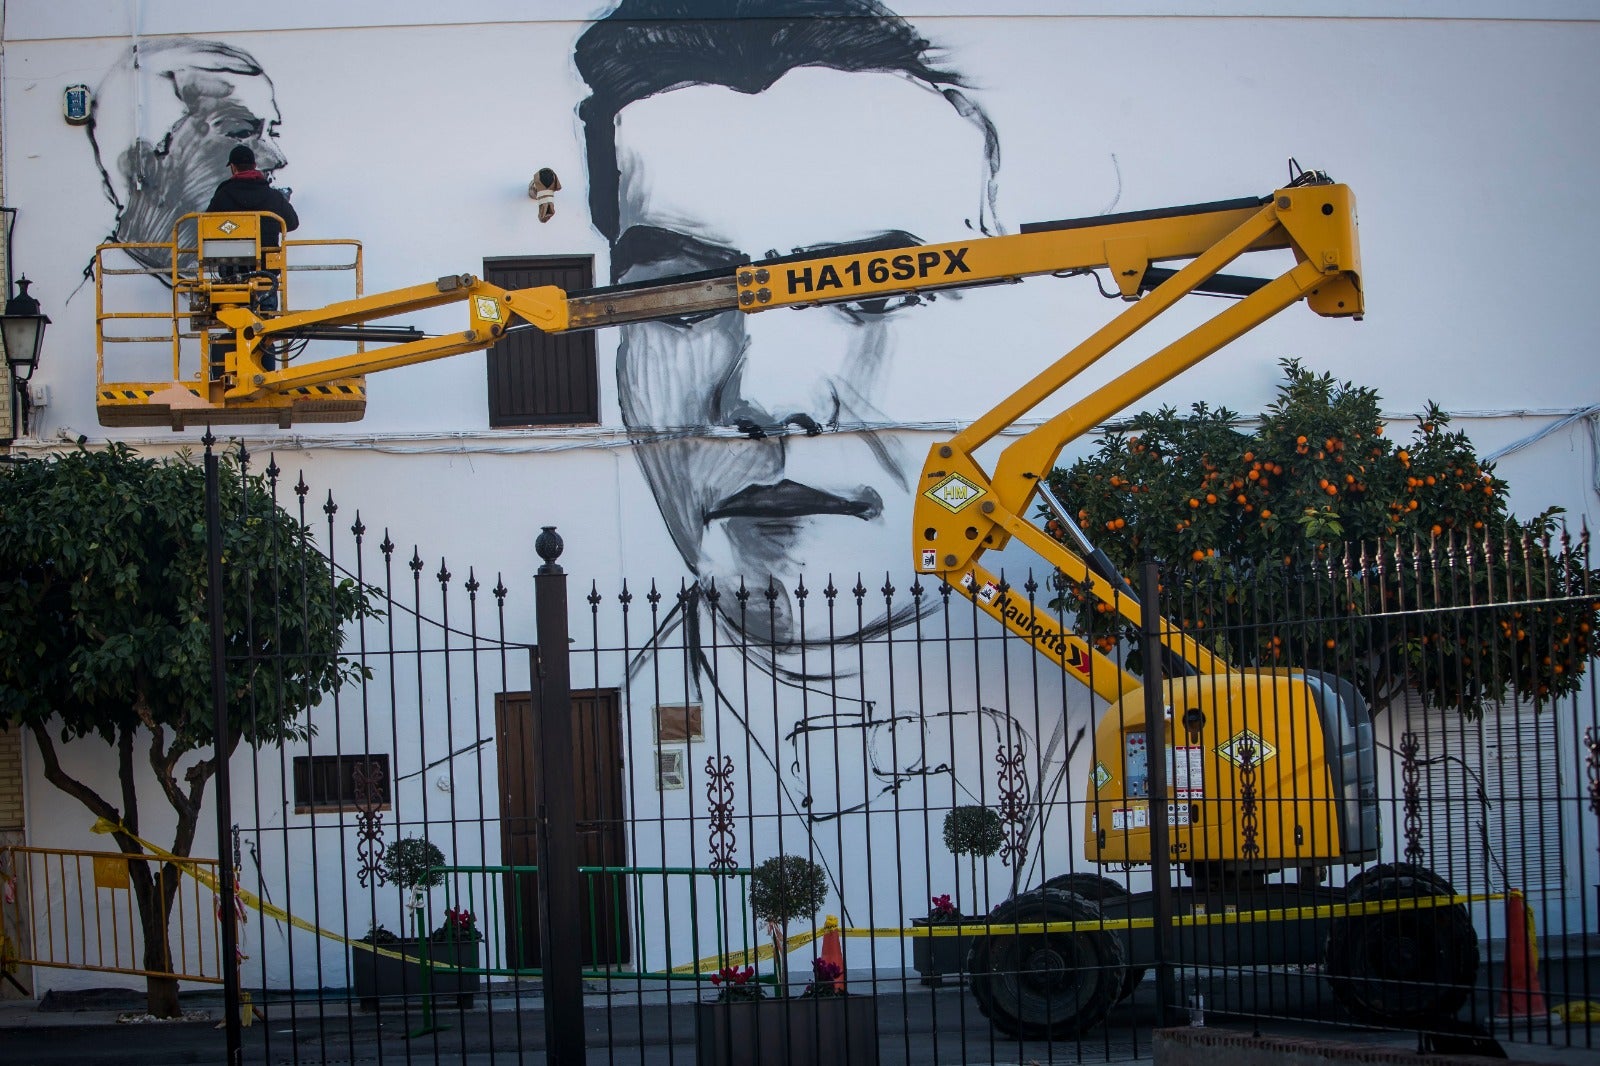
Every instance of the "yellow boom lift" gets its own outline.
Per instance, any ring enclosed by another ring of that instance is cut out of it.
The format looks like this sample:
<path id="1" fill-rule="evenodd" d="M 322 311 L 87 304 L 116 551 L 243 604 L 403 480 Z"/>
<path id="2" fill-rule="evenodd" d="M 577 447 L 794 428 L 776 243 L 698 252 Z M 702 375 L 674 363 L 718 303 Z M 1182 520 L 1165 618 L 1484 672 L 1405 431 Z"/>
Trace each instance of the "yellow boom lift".
<path id="1" fill-rule="evenodd" d="M 1374 745 L 1367 709 L 1352 684 L 1310 671 L 1236 670 L 1164 619 L 1145 619 L 1142 601 L 1083 536 L 1044 483 L 1063 447 L 1265 320 L 1301 301 L 1320 316 L 1360 319 L 1364 309 L 1354 195 L 1319 172 L 1303 172 L 1268 196 L 1029 225 L 1016 234 L 910 247 L 857 244 L 696 274 L 575 292 L 545 286 L 509 291 L 467 274 L 309 309 L 263 312 L 261 296 L 279 286 L 284 264 L 259 245 L 259 215 L 201 215 L 196 249 L 174 248 L 174 305 L 200 346 L 198 368 L 184 380 L 175 338 L 172 380 L 100 383 L 98 413 L 108 427 L 359 420 L 365 407 L 365 374 L 487 348 L 515 328 L 557 333 L 692 314 L 767 311 L 1107 270 L 1127 306 L 1116 316 L 960 433 L 932 447 L 922 470 L 911 539 L 914 569 L 943 580 L 1111 705 L 1098 724 L 1084 845 L 1091 862 L 1125 868 L 1152 862 L 1152 804 L 1165 802 L 1168 852 L 1190 881 L 1168 892 L 1175 913 L 1256 921 L 1252 936 L 1197 920 L 1176 929 L 1180 957 L 1221 964 L 1323 964 L 1345 1004 L 1366 1017 L 1404 1023 L 1454 1013 L 1470 992 L 1477 969 L 1476 935 L 1451 887 L 1432 872 L 1398 863 L 1371 867 L 1339 889 L 1321 885 L 1321 869 L 1378 858 L 1378 805 Z M 1006 901 L 988 917 L 1029 930 L 977 938 L 968 962 L 978 1003 L 997 1027 L 1027 1037 L 1074 1034 L 1096 1024 L 1156 957 L 1152 893 L 1133 893 L 1097 874 L 1070 873 Z M 1053 616 L 1017 601 L 983 560 L 1013 539 L 1160 642 L 1169 676 L 1155 693 Z M 1214 315 L 1108 383 L 1060 408 L 998 449 L 992 470 L 977 453 L 1177 302 L 1194 292 L 1236 297 Z M 435 337 L 372 326 L 373 321 L 456 303 L 467 312 L 463 329 Z M 1224 273 L 1238 258 L 1252 253 L 1278 253 L 1282 271 L 1267 279 Z M 286 363 L 283 357 L 310 340 L 342 340 L 355 350 L 332 357 Z M 1146 746 L 1146 706 L 1160 707 L 1167 722 L 1164 768 Z M 1040 506 L 1076 539 L 1068 546 L 1046 533 L 1028 511 Z M 1297 882 L 1267 883 L 1278 871 L 1298 871 Z M 1166 797 L 1152 793 L 1165 769 Z"/>

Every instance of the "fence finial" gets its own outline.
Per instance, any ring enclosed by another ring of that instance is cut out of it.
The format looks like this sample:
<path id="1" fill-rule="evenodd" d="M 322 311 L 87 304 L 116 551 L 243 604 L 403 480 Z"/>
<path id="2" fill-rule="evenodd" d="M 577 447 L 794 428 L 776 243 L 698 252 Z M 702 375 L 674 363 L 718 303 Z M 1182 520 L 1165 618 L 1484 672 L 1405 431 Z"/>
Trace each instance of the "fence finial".
<path id="1" fill-rule="evenodd" d="M 545 561 L 538 572 L 544 574 L 561 572 L 561 568 L 556 563 L 564 548 L 564 543 L 554 526 L 544 526 L 534 545 L 536 553 Z"/>

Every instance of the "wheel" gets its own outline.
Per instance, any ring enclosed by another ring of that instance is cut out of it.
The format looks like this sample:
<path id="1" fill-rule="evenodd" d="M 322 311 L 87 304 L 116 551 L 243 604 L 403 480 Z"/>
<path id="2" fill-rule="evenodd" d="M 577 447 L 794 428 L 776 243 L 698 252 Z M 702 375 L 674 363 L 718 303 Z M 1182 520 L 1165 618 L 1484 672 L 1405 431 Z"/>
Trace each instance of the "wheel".
<path id="1" fill-rule="evenodd" d="M 968 962 L 971 988 L 981 1011 L 999 1031 L 1024 1039 L 1064 1038 L 1083 1034 L 1103 1020 L 1118 999 L 1127 969 L 1123 940 L 1112 931 L 1091 931 L 1007 934 L 997 931 L 974 939 Z M 1041 888 L 1000 904 L 987 919 L 992 924 L 1094 921 L 1100 917 L 1096 904 L 1076 894 Z"/>
<path id="2" fill-rule="evenodd" d="M 1411 908 L 1336 919 L 1330 926 L 1325 966 L 1335 998 L 1358 1020 L 1385 1025 L 1410 1025 L 1452 1018 L 1468 999 L 1476 982 L 1478 966 L 1477 934 L 1463 905 Z M 1347 890 L 1348 902 L 1415 899 L 1433 895 L 1454 895 L 1454 889 L 1438 874 L 1407 864 L 1390 864 L 1365 871 Z"/>
<path id="3" fill-rule="evenodd" d="M 1347 898 L 1355 898 L 1365 885 L 1397 878 L 1413 880 L 1425 890 L 1420 894 L 1453 895 L 1455 890 L 1444 877 L 1424 867 L 1409 863 L 1398 862 L 1380 864 L 1361 870 L 1346 883 Z"/>
<path id="4" fill-rule="evenodd" d="M 1102 875 L 1085 872 L 1074 872 L 1051 878 L 1044 883 L 1043 888 L 1073 893 L 1098 904 L 1109 899 L 1119 899 L 1127 897 L 1129 893 L 1123 885 Z M 1146 975 L 1147 967 L 1133 965 L 1129 962 L 1119 996 L 1119 1001 L 1130 996 Z M 1124 937 L 1125 951 L 1128 938 Z"/>

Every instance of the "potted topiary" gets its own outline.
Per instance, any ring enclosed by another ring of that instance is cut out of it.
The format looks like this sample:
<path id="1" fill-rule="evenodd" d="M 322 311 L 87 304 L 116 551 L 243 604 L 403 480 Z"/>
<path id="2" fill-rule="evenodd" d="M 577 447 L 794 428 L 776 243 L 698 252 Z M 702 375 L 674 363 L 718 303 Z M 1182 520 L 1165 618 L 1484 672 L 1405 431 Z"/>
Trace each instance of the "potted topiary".
<path id="1" fill-rule="evenodd" d="M 779 855 L 764 862 L 753 870 L 750 882 L 749 902 L 753 915 L 765 925 L 774 942 L 779 995 L 787 995 L 786 935 L 788 922 L 801 918 L 813 918 L 825 902 L 828 887 L 825 873 L 817 864 L 803 857 Z"/>
<path id="2" fill-rule="evenodd" d="M 383 1000 L 403 1001 L 420 996 L 426 986 L 431 995 L 456 995 L 459 1008 L 470 1009 L 482 979 L 478 973 L 456 973 L 454 966 L 478 967 L 478 942 L 482 939 L 470 912 L 451 910 L 440 928 L 423 941 L 423 905 L 429 890 L 443 883 L 445 857 L 438 847 L 423 838 L 406 838 L 394 843 L 385 853 L 380 866 L 385 880 L 404 891 L 409 923 L 418 931 L 415 937 L 398 937 L 377 922 L 359 942 L 371 944 L 377 951 L 351 947 L 351 970 L 358 1002 L 363 1011 L 376 1011 Z M 425 954 L 431 963 L 428 982 L 424 984 L 420 961 Z"/>
<path id="3" fill-rule="evenodd" d="M 839 987 L 843 974 L 838 965 L 822 957 L 813 961 L 813 979 L 800 996 L 788 996 L 786 956 L 787 924 L 796 919 L 814 919 L 827 896 L 827 876 L 817 864 L 801 857 L 780 855 L 761 864 L 752 872 L 749 894 L 750 912 L 767 927 L 776 947 L 777 997 L 766 998 L 752 967 L 726 968 L 711 979 L 718 992 L 717 999 L 696 1003 L 697 1059 L 700 1066 L 771 1066 L 776 1063 L 804 1066 L 849 1062 L 855 1066 L 875 1066 L 877 1059 L 875 999 L 866 995 L 848 995 Z"/>
<path id="4" fill-rule="evenodd" d="M 978 891 L 976 860 L 994 855 L 1004 843 L 1003 826 L 997 812 L 979 805 L 953 807 L 946 815 L 943 824 L 943 840 L 952 855 L 969 857 L 971 891 L 968 905 L 976 903 Z M 965 970 L 965 963 L 971 944 L 971 935 L 916 937 L 912 943 L 913 964 L 925 985 L 936 986 L 942 984 L 944 975 L 961 975 Z M 961 923 L 986 912 L 986 906 L 968 914 L 945 893 L 932 898 L 932 906 L 927 919 L 913 919 L 914 927 Z"/>

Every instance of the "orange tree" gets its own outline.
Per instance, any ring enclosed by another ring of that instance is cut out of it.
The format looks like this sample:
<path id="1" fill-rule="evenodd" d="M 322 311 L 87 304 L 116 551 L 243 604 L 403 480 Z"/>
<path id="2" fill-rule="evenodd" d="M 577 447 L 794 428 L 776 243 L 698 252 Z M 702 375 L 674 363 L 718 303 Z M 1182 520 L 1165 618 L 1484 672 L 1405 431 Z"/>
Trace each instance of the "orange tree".
<path id="1" fill-rule="evenodd" d="M 1387 436 L 1377 393 L 1285 361 L 1279 395 L 1248 431 L 1236 413 L 1196 403 L 1185 417 L 1170 408 L 1140 414 L 1101 435 L 1093 454 L 1049 475 L 1051 487 L 1088 535 L 1127 576 L 1147 556 L 1162 561 L 1167 615 L 1235 665 L 1324 669 L 1358 682 L 1377 711 L 1410 685 L 1431 705 L 1473 714 L 1507 694 L 1538 701 L 1575 692 L 1592 653 L 1599 572 L 1588 569 L 1587 543 L 1571 544 L 1551 508 L 1525 523 L 1507 512 L 1505 485 L 1437 406 L 1429 404 L 1404 444 Z M 1105 652 L 1124 642 L 1131 669 L 1142 669 L 1137 631 L 1080 588 L 1067 585 L 1052 605 L 1073 614 L 1075 628 Z M 1066 534 L 1052 518 L 1046 527 L 1061 540 Z"/>

